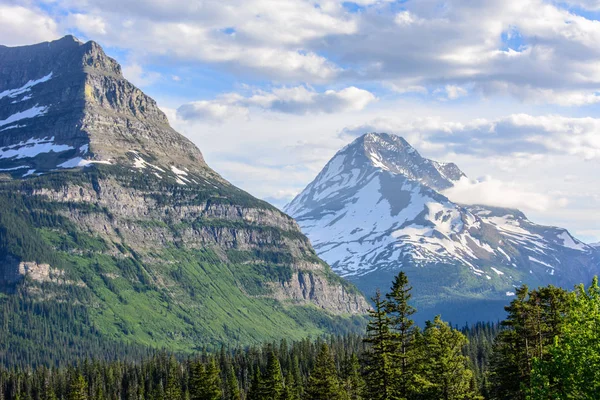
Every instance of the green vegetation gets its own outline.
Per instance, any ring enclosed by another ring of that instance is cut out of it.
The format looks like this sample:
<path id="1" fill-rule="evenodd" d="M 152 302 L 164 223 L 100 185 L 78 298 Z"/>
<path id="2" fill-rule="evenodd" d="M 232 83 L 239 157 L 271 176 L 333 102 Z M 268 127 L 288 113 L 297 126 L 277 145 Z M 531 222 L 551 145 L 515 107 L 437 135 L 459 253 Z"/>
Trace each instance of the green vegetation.
<path id="1" fill-rule="evenodd" d="M 143 355 L 150 349 L 166 348 L 178 352 L 190 352 L 206 345 L 212 346 L 252 344 L 283 337 L 295 340 L 328 332 L 342 333 L 360 330 L 365 324 L 362 316 L 334 315 L 309 304 L 275 300 L 277 288 L 290 283 L 295 273 L 291 264 L 305 262 L 320 262 L 301 233 L 269 226 L 215 218 L 191 217 L 188 221 L 169 216 L 116 220 L 108 209 L 89 200 L 77 199 L 89 195 L 83 189 L 71 196 L 69 201 L 57 202 L 39 193 L 49 188 L 62 193 L 78 185 L 101 194 L 108 180 L 119 180 L 123 188 L 144 188 L 145 195 L 163 201 L 173 207 L 204 201 L 204 207 L 250 198 L 238 205 L 272 208 L 231 186 L 216 180 L 210 184 L 171 187 L 159 179 L 124 171 L 115 176 L 114 171 L 101 168 L 72 173 L 51 174 L 22 181 L 0 182 L 0 290 L 0 359 L 0 363 L 27 365 L 64 363 L 101 351 L 103 359 L 113 360 L 119 355 Z M 213 245 L 189 245 L 180 237 L 185 229 L 223 234 L 229 237 L 245 234 L 271 241 L 262 247 L 239 249 L 234 242 L 229 250 Z M 143 247 L 127 238 L 121 226 L 132 225 L 136 230 L 174 238 L 164 245 Z M 37 262 L 49 271 L 47 278 L 14 281 L 19 261 Z M 341 283 L 350 291 L 356 291 L 324 266 L 324 276 L 332 282 Z M 292 254 L 285 241 L 298 241 L 300 251 Z M 74 342 L 58 349 L 50 345 L 53 339 L 65 344 L 71 336 Z M 298 271 L 308 280 L 311 271 Z M 107 352 L 103 344 L 109 344 L 116 350 Z"/>
<path id="2" fill-rule="evenodd" d="M 103 357 L 109 350 L 105 347 L 96 347 L 97 354 L 94 361 L 70 362 L 68 367 L 0 369 L 0 399 L 130 399 L 291 400 L 364 400 L 387 399 L 424 400 L 435 399 L 515 399 L 538 400 L 596 399 L 599 388 L 600 294 L 597 278 L 588 289 L 581 286 L 570 292 L 550 286 L 530 291 L 527 287 L 520 288 L 514 301 L 507 307 L 508 317 L 501 325 L 479 324 L 459 331 L 450 327 L 437 316 L 426 324 L 423 330 L 412 324 L 413 309 L 409 304 L 411 289 L 405 275 L 399 274 L 387 296 L 377 295 L 365 338 L 354 334 L 289 342 L 285 339 L 260 345 L 208 350 L 204 348 L 194 355 L 174 354 L 149 350 L 119 354 L 116 358 Z M 58 317 L 70 318 L 64 314 L 75 310 L 66 306 Z M 48 311 L 31 308 L 31 314 L 43 314 Z M 83 324 L 70 332 L 77 341 L 77 331 Z"/>
<path id="3" fill-rule="evenodd" d="M 189 399 L 234 400 L 321 400 L 420 399 L 475 399 L 477 390 L 470 367 L 470 361 L 464 354 L 466 340 L 463 334 L 444 323 L 437 317 L 421 332 L 410 323 L 411 308 L 404 301 L 410 299 L 410 288 L 405 276 L 400 275 L 385 300 L 377 299 L 378 316 L 374 312 L 365 338 L 352 334 L 312 340 L 306 339 L 289 343 L 286 339 L 257 346 L 215 349 L 209 353 L 204 349 L 192 356 L 150 353 L 139 362 L 128 361 L 124 358 L 110 362 L 97 360 L 76 363 L 67 368 L 48 368 L 0 370 L 0 398 L 27 398 L 45 400 L 50 392 L 57 398 L 101 399 L 161 399 L 178 400 Z M 383 371 L 387 376 L 381 374 L 382 366 L 377 364 L 380 357 L 388 361 Z M 401 356 L 395 353 L 404 347 L 411 349 Z M 382 333 L 386 342 L 386 346 L 381 346 Z M 452 373 L 458 368 L 459 374 Z"/>

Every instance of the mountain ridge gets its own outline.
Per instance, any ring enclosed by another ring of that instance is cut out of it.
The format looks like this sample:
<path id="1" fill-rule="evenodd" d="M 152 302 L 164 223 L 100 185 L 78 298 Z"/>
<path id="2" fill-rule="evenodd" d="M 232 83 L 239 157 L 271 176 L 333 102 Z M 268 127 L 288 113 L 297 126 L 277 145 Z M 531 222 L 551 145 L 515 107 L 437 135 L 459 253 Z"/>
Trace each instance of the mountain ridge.
<path id="1" fill-rule="evenodd" d="M 444 195 L 443 191 L 465 176 L 456 165 L 435 163 L 420 156 L 406 141 L 387 134 L 369 133 L 356 139 L 337 153 L 310 184 L 285 208 L 298 222 L 313 244 L 318 254 L 328 262 L 337 273 L 356 283 L 367 295 L 374 293 L 376 286 L 385 289 L 400 269 L 406 270 L 414 284 L 416 301 L 433 312 L 440 311 L 439 304 L 463 300 L 477 299 L 495 302 L 496 312 L 485 316 L 493 319 L 501 316 L 501 304 L 507 303 L 514 292 L 514 287 L 524 283 L 534 286 L 551 283 L 566 286 L 585 281 L 600 270 L 600 259 L 594 249 L 579 241 L 562 228 L 540 226 L 529 221 L 522 212 L 505 208 L 455 204 Z M 441 174 L 436 165 L 450 165 L 451 174 Z M 376 154 L 370 162 L 364 162 L 363 154 Z M 453 319 L 465 320 L 463 315 L 454 312 Z"/>

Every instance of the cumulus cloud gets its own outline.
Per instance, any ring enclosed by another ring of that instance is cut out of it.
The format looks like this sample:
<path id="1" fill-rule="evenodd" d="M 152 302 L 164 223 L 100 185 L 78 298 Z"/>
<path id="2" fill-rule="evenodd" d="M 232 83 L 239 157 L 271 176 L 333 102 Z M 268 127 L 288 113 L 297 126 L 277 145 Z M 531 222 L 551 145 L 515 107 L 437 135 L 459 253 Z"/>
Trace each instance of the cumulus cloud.
<path id="1" fill-rule="evenodd" d="M 538 193 L 529 190 L 522 185 L 512 182 L 509 183 L 487 176 L 477 180 L 471 180 L 464 177 L 451 188 L 444 191 L 443 194 L 447 196 L 452 201 L 463 204 L 476 204 L 527 210 L 546 211 L 552 208 L 565 207 L 568 203 L 567 199 L 562 197 L 556 199 L 546 194 Z"/>
<path id="2" fill-rule="evenodd" d="M 474 155 L 482 158 L 493 159 L 499 156 L 511 156 L 512 160 L 516 157 L 523 160 L 545 154 L 559 154 L 576 156 L 587 160 L 600 159 L 600 119 L 590 117 L 578 118 L 555 115 L 534 116 L 526 114 L 515 114 L 496 119 L 476 119 L 465 123 L 446 121 L 436 118 L 420 118 L 411 120 L 375 119 L 368 123 L 346 127 L 340 133 L 340 137 L 354 137 L 368 132 L 381 131 L 406 136 L 408 140 L 426 149 L 437 149 L 441 152 Z"/>
<path id="3" fill-rule="evenodd" d="M 178 114 L 182 119 L 191 120 L 222 120 L 229 118 L 242 116 L 248 117 L 250 108 L 258 108 L 263 110 L 291 114 L 301 114 L 332 113 L 362 110 L 370 103 L 376 100 L 375 96 L 368 91 L 354 87 L 350 87 L 337 91 L 331 89 L 321 93 L 304 86 L 276 88 L 269 92 L 260 90 L 251 95 L 246 97 L 236 93 L 231 93 L 220 96 L 214 100 L 209 101 L 205 100 L 182 105 L 178 110 Z"/>
<path id="4" fill-rule="evenodd" d="M 68 20 L 69 18 L 70 25 L 75 27 L 81 32 L 92 38 L 106 35 L 107 32 L 106 27 L 106 23 L 101 17 L 88 14 L 79 13 L 76 13 L 69 15 Z"/>
<path id="5" fill-rule="evenodd" d="M 35 8 L 6 4 L 0 4 L 0 43 L 3 45 L 13 46 L 24 45 L 56 39 L 58 35 L 57 23 L 50 17 L 40 10 Z"/>
<path id="6" fill-rule="evenodd" d="M 595 11 L 600 10 L 600 1 L 598 0 L 568 0 L 563 2 L 563 4 L 567 4 L 573 6 L 580 7 L 584 9 L 591 10 Z"/>
<path id="7" fill-rule="evenodd" d="M 242 118 L 247 119 L 250 111 L 245 107 L 231 104 L 222 103 L 218 101 L 196 101 L 180 106 L 177 110 L 177 118 L 183 120 L 196 120 L 214 123 L 220 123 L 228 119 Z"/>
<path id="8" fill-rule="evenodd" d="M 160 73 L 155 72 L 151 71 L 147 71 L 138 63 L 133 63 L 124 65 L 122 69 L 124 77 L 126 78 L 134 84 L 139 87 L 144 87 L 149 86 L 155 83 L 162 77 Z"/>
<path id="9" fill-rule="evenodd" d="M 213 63 L 226 65 L 233 71 L 243 67 L 246 73 L 253 72 L 273 79 L 318 82 L 334 79 L 343 69 L 310 47 L 310 42 L 328 35 L 356 33 L 357 26 L 356 21 L 344 12 L 341 3 L 327 1 L 316 5 L 312 1 L 298 0 L 282 0 L 275 3 L 262 0 L 234 0 L 226 2 L 211 0 L 196 2 L 177 0 L 166 2 L 153 1 L 144 3 L 143 8 L 136 0 L 91 0 L 77 1 L 63 0 L 58 3 L 67 10 L 73 8 L 77 10 L 66 22 L 90 35 L 92 30 L 107 33 L 100 38 L 103 44 L 116 46 L 133 51 L 136 56 L 163 56 L 189 63 Z M 85 14 L 92 23 L 90 27 L 77 23 L 83 21 Z"/>
<path id="10" fill-rule="evenodd" d="M 244 0 L 191 2 L 183 0 L 146 2 L 142 8 L 137 0 L 60 0 L 53 3 L 65 29 L 74 29 L 110 45 L 131 51 L 138 58 L 165 57 L 187 63 L 212 63 L 225 66 L 230 72 L 251 74 L 280 83 L 312 83 L 362 81 L 389 83 L 403 91 L 446 89 L 446 99 L 453 99 L 474 93 L 487 95 L 508 94 L 524 100 L 576 106 L 597 103 L 600 87 L 600 22 L 575 12 L 572 6 L 592 10 L 600 9 L 597 0 L 570 0 L 565 3 L 552 0 L 497 0 L 481 2 L 453 0 L 440 7 L 438 0 L 403 1 L 402 12 L 388 0 L 360 0 L 353 3 L 366 7 L 360 12 L 349 12 L 343 0 L 282 0 L 275 3 L 263 0 Z M 23 25 L 38 30 L 53 31 L 52 21 L 37 18 L 38 23 Z M 20 20 L 31 22 L 20 13 L 16 18 L 6 18 L 9 23 Z M 27 34 L 18 39 L 26 42 Z"/>

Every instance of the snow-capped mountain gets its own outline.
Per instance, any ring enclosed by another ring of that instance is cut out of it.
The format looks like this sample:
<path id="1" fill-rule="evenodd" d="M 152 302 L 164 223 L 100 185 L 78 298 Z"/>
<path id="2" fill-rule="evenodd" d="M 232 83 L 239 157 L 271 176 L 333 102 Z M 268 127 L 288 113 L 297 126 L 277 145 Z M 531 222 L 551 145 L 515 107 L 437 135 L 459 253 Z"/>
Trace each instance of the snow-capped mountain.
<path id="1" fill-rule="evenodd" d="M 468 300 L 471 308 L 473 299 L 488 300 L 496 304 L 489 309 L 501 310 L 500 306 L 514 295 L 514 287 L 525 283 L 534 286 L 551 283 L 568 287 L 589 280 L 600 268 L 600 263 L 597 250 L 577 240 L 565 229 L 538 225 L 529 221 L 521 211 L 483 206 L 467 206 L 454 203 L 443 195 L 443 190 L 451 187 L 464 175 L 454 163 L 444 164 L 424 158 L 400 136 L 377 133 L 370 133 L 358 138 L 335 155 L 314 180 L 284 210 L 295 218 L 321 257 L 329 263 L 338 274 L 351 280 L 369 296 L 376 287 L 387 290 L 393 277 L 401 268 L 405 268 L 414 285 L 416 302 L 424 308 L 448 311 L 447 305 Z M 454 318 L 470 319 L 468 315 L 457 313 Z"/>
<path id="2" fill-rule="evenodd" d="M 29 46 L 13 47 L 0 46 L 0 173 L 16 179 L 101 164 L 126 166 L 151 173 L 167 181 L 183 185 L 192 181 L 201 181 L 208 175 L 212 178 L 219 179 L 207 166 L 200 151 L 187 139 L 173 130 L 169 125 L 167 118 L 154 101 L 125 79 L 117 62 L 106 55 L 98 44 L 92 41 L 83 44 L 71 35 L 58 40 Z M 22 60 L 30 60 L 26 66 Z"/>

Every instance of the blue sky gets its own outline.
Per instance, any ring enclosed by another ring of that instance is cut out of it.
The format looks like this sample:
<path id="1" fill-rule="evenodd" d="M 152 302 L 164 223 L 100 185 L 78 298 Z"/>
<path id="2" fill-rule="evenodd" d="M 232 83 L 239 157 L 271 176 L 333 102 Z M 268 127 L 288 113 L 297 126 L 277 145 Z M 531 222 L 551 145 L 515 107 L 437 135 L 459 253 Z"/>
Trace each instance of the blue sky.
<path id="1" fill-rule="evenodd" d="M 0 0 L 0 44 L 21 45 L 55 39 L 70 32 L 83 40 L 95 40 L 122 64 L 125 76 L 157 100 L 176 129 L 188 136 L 200 147 L 210 165 L 229 180 L 257 196 L 282 206 L 311 181 L 332 155 L 357 135 L 373 129 L 403 135 L 425 156 L 444 161 L 455 161 L 472 179 L 455 200 L 465 202 L 480 200 L 523 209 L 535 222 L 563 226 L 585 241 L 600 241 L 600 125 L 600 0 L 511 0 L 476 2 L 465 0 L 361 0 L 354 2 L 327 0 L 134 1 L 130 0 Z"/>

